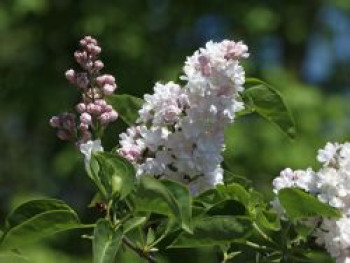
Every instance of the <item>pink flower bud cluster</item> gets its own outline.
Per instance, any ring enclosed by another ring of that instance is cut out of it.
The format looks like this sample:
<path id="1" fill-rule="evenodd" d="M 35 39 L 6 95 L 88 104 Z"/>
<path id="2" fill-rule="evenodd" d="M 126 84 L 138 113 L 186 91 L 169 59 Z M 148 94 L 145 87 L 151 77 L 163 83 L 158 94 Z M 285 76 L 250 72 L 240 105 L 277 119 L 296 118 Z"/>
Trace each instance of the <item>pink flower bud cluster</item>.
<path id="1" fill-rule="evenodd" d="M 53 127 L 58 129 L 57 134 L 58 138 L 69 141 L 70 140 L 74 140 L 76 136 L 76 126 L 75 115 L 71 113 L 64 113 L 62 114 L 57 116 L 53 116 L 50 120 L 50 125 Z"/>
<path id="2" fill-rule="evenodd" d="M 114 76 L 107 74 L 102 74 L 99 72 L 103 69 L 104 63 L 98 58 L 101 52 L 101 48 L 96 40 L 89 36 L 85 36 L 80 42 L 81 49 L 74 52 L 74 58 L 83 70 L 82 73 L 72 69 L 67 70 L 65 74 L 67 80 L 79 90 L 82 94 L 82 100 L 77 104 L 75 108 L 78 115 L 77 118 L 73 113 L 54 116 L 50 122 L 51 126 L 58 129 L 58 138 L 65 140 L 74 140 L 79 144 L 84 143 L 94 137 L 98 137 L 108 124 L 117 120 L 118 114 L 105 100 L 106 96 L 112 95 L 117 88 L 116 82 Z M 74 122 L 73 126 L 69 123 Z"/>

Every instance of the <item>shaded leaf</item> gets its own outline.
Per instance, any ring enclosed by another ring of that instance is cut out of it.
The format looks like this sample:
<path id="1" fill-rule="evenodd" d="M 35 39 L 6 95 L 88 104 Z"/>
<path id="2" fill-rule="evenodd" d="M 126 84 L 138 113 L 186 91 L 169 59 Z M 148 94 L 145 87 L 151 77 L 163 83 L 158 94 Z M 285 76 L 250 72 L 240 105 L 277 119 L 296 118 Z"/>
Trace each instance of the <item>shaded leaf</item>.
<path id="1" fill-rule="evenodd" d="M 123 224 L 124 234 L 138 227 L 138 226 L 142 225 L 146 222 L 147 218 L 145 217 L 134 217 L 128 220 Z"/>
<path id="2" fill-rule="evenodd" d="M 191 196 L 187 187 L 177 182 L 169 180 L 162 180 L 162 182 L 173 195 L 175 198 L 179 206 L 181 215 L 182 223 L 181 227 L 188 232 L 192 231 L 191 221 L 192 215 L 192 211 L 191 206 L 192 200 Z"/>
<path id="3" fill-rule="evenodd" d="M 71 229 L 89 227 L 81 224 L 77 215 L 70 207 L 61 201 L 52 199 L 45 199 L 41 200 L 32 200 L 20 206 L 9 215 L 6 221 L 7 227 L 2 238 L 1 248 L 6 249 L 17 248 L 54 234 L 58 232 L 65 231 Z"/>
<path id="4" fill-rule="evenodd" d="M 134 201 L 136 211 L 145 211 L 153 213 L 165 215 L 176 219 L 183 228 L 187 231 L 191 228 L 188 224 L 187 219 L 188 213 L 189 213 L 187 205 L 186 197 L 180 199 L 181 205 L 175 197 L 180 193 L 184 193 L 188 190 L 183 190 L 179 183 L 165 183 L 163 180 L 158 180 L 148 176 L 142 176 L 140 179 L 138 188 L 134 196 Z M 176 184 L 179 185 L 175 187 Z M 171 185 L 171 187 L 167 187 Z"/>
<path id="5" fill-rule="evenodd" d="M 193 234 L 183 232 L 170 246 L 172 248 L 198 247 L 218 245 L 240 240 L 248 237 L 251 231 L 252 225 L 249 219 L 243 217 L 227 216 L 211 216 L 213 217 L 198 218 L 194 223 Z"/>
<path id="6" fill-rule="evenodd" d="M 142 99 L 130 95 L 124 94 L 120 95 L 113 95 L 106 98 L 107 102 L 112 105 L 112 107 L 116 110 L 123 121 L 130 126 L 134 124 L 135 124 L 136 121 L 138 117 L 138 111 L 141 107 L 144 102 Z"/>
<path id="7" fill-rule="evenodd" d="M 93 249 L 93 263 L 113 263 L 119 248 L 123 235 L 123 234 L 120 228 L 116 229 L 116 230 L 111 226 L 110 222 L 105 219 L 100 219 L 97 224 L 94 230 Z"/>

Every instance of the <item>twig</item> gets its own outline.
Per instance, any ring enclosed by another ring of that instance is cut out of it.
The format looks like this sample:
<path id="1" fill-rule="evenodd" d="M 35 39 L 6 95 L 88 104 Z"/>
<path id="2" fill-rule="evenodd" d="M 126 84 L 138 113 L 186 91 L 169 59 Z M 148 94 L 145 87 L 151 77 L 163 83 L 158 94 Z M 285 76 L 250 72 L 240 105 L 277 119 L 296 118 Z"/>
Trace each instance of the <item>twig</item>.
<path id="1" fill-rule="evenodd" d="M 150 263 L 155 263 L 157 262 L 154 256 L 151 255 L 145 251 L 138 247 L 130 240 L 126 237 L 124 237 L 122 241 L 123 241 L 123 245 L 124 244 L 139 255 L 139 256 L 144 258 Z"/>

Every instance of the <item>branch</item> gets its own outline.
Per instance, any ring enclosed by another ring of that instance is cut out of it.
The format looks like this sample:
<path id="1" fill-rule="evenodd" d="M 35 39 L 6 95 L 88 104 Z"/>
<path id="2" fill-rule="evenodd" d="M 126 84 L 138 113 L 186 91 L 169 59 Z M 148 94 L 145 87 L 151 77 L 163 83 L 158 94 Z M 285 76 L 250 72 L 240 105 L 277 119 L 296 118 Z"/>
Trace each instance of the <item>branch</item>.
<path id="1" fill-rule="evenodd" d="M 135 245 L 133 242 L 126 237 L 125 236 L 122 240 L 123 244 L 124 244 L 139 255 L 140 257 L 144 258 L 150 263 L 155 263 L 157 262 L 154 256 L 151 255 Z"/>

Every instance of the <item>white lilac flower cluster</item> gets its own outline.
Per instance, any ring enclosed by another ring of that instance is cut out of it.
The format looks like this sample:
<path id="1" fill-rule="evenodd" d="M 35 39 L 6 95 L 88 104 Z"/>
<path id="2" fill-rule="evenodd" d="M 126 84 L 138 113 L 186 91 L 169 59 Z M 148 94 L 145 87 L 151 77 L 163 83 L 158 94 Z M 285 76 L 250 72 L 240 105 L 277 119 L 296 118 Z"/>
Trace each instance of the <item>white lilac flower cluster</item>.
<path id="1" fill-rule="evenodd" d="M 243 85 L 245 81 L 245 72 L 240 64 L 240 60 L 249 56 L 247 46 L 241 42 L 225 40 L 218 43 L 210 41 L 202 48 L 195 52 L 192 56 L 187 58 L 184 68 L 184 75 L 180 78 L 187 83 L 182 87 L 174 82 L 170 82 L 165 84 L 157 83 L 154 88 L 154 95 L 144 95 L 145 102 L 139 113 L 139 118 L 136 126 L 130 128 L 124 133 L 120 135 L 120 146 L 118 153 L 133 162 L 137 168 L 137 175 L 152 175 L 157 178 L 163 177 L 177 180 L 189 184 L 192 193 L 198 193 L 211 187 L 223 181 L 223 170 L 219 164 L 224 160 L 221 154 L 224 149 L 224 130 L 226 126 L 234 121 L 235 113 L 243 109 L 244 105 L 240 98 L 239 92 L 243 91 Z"/>
<path id="2" fill-rule="evenodd" d="M 295 187 L 302 189 L 318 197 L 319 200 L 341 210 L 343 216 L 339 219 L 331 219 L 323 218 L 316 226 L 315 234 L 317 244 L 324 245 L 332 257 L 336 258 L 337 263 L 350 263 L 350 143 L 339 144 L 337 143 L 327 143 L 324 149 L 319 150 L 317 159 L 323 166 L 319 171 L 315 172 L 310 169 L 303 171 L 300 170 L 294 171 L 287 169 L 281 172 L 280 176 L 274 179 L 273 184 L 275 193 L 284 188 Z M 271 203 L 278 213 L 284 218 L 283 210 L 277 198 Z"/>

